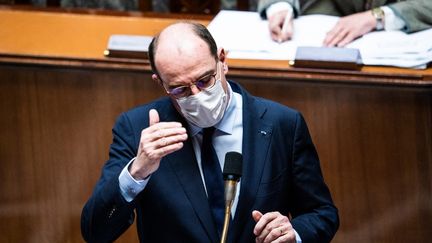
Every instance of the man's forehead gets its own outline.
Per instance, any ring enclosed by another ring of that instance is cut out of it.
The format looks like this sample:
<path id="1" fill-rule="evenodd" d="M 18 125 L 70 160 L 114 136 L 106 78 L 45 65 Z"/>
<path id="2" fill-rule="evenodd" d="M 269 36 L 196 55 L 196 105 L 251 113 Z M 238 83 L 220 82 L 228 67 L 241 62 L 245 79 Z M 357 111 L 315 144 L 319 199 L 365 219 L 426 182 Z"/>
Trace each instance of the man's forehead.
<path id="1" fill-rule="evenodd" d="M 185 49 L 189 47 L 193 48 L 196 46 L 205 46 L 206 44 L 193 30 L 190 26 L 182 24 L 177 25 L 173 26 L 166 29 L 160 34 L 158 42 L 158 48 L 156 49 L 161 49 L 161 47 L 167 48 L 168 47 L 175 47 L 181 49 Z"/>
<path id="2" fill-rule="evenodd" d="M 165 52 L 171 56 L 175 56 L 182 55 L 180 56 L 198 55 L 202 55 L 210 53 L 209 48 L 206 43 L 202 40 L 196 37 L 197 38 L 183 38 L 170 41 L 170 40 L 166 39 L 166 41 L 160 42 L 158 47 L 156 51 L 157 54 Z"/>
<path id="3" fill-rule="evenodd" d="M 181 32 L 176 35 L 171 35 L 171 32 L 167 35 L 160 36 L 161 38 L 159 41 L 157 49 L 155 54 L 157 62 L 165 60 L 162 59 L 171 60 L 171 62 L 173 58 L 182 59 L 197 58 L 201 58 L 205 57 L 212 58 L 208 44 L 203 40 L 199 37 L 193 33 L 187 33 Z"/>
<path id="4" fill-rule="evenodd" d="M 175 43 L 182 40 L 183 39 L 193 39 L 197 38 L 197 36 L 193 30 L 193 28 L 191 24 L 185 23 L 178 23 L 169 26 L 164 29 L 159 35 L 159 46 L 163 42 Z"/>
<path id="5" fill-rule="evenodd" d="M 192 25 L 188 23 L 178 23 L 164 29 L 159 36 L 158 44 L 155 53 L 155 64 L 161 76 L 165 76 L 171 74 L 180 72 L 191 71 L 195 69 L 201 69 L 214 63 L 214 58 L 211 53 L 208 44 L 200 37 L 195 32 Z"/>

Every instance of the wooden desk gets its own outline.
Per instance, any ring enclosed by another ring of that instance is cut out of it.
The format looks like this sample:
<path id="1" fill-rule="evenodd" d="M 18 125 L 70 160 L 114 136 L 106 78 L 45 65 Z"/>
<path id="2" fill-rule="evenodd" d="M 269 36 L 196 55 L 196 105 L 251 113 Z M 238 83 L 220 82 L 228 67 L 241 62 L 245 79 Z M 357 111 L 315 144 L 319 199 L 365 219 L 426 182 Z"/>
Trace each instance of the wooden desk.
<path id="1" fill-rule="evenodd" d="M 165 94 L 150 78 L 151 72 L 148 62 L 144 60 L 108 59 L 102 55 L 110 34 L 138 34 L 153 35 L 176 19 L 136 16 L 107 16 L 49 12 L 25 11 L 2 8 L 0 13 L 0 133 L 0 242 L 82 242 L 79 225 L 81 209 L 99 176 L 101 167 L 108 156 L 108 147 L 111 141 L 111 129 L 116 117 L 123 111 Z M 432 71 L 377 67 L 365 67 L 359 71 L 348 71 L 290 68 L 286 62 L 229 60 L 229 78 L 239 82 L 255 95 L 272 99 L 300 110 L 304 114 L 321 159 L 323 172 L 340 212 L 341 226 L 333 242 L 427 242 L 432 233 Z M 137 237 L 133 226 L 118 242 L 133 242 Z M 199 20 L 206 25 L 209 20 Z"/>

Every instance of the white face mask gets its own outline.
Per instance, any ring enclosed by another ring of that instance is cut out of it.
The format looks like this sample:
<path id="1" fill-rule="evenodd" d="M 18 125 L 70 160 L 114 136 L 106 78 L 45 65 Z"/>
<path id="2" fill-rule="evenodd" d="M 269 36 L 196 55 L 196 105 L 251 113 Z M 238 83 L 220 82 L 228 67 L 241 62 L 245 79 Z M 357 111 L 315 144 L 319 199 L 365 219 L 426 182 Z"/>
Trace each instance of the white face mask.
<path id="1" fill-rule="evenodd" d="M 227 95 L 224 90 L 220 78 L 214 82 L 216 83 L 210 88 L 201 90 L 199 93 L 185 97 L 177 99 L 178 104 L 184 117 L 190 122 L 199 127 L 204 128 L 213 126 L 217 124 L 222 118 L 228 104 L 228 99 Z"/>

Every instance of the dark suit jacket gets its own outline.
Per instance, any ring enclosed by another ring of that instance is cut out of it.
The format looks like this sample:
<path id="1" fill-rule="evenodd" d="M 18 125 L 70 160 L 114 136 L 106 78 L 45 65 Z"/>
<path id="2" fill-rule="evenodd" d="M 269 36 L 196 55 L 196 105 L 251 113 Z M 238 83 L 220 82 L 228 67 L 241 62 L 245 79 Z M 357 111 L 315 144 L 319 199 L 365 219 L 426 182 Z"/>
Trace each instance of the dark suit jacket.
<path id="1" fill-rule="evenodd" d="M 141 131 L 149 125 L 148 112 L 153 108 L 159 111 L 161 121 L 181 121 L 187 129 L 185 121 L 174 108 L 169 98 L 165 97 L 149 104 L 131 110 L 121 115 L 113 128 L 113 142 L 110 148 L 110 157 L 103 169 L 102 175 L 91 197 L 82 211 L 82 232 L 85 239 L 91 242 L 104 242 L 113 241 L 133 223 L 135 209 L 140 242 L 219 242 L 219 237 L 211 218 L 211 214 L 190 138 L 185 143 L 182 149 L 163 158 L 158 169 L 151 177 L 145 189 L 130 203 L 126 202 L 120 193 L 118 177 L 125 165 L 136 155 Z M 233 91 L 241 94 L 243 98 L 243 173 L 238 204 L 228 236 L 228 242 L 254 242 L 253 230 L 255 223 L 251 215 L 252 210 L 257 209 L 264 213 L 273 211 L 292 216 L 292 225 L 305 242 L 329 242 L 338 228 L 338 212 L 332 201 L 330 193 L 323 179 L 317 154 L 302 116 L 298 112 L 277 103 L 252 96 L 238 85 L 230 81 Z"/>

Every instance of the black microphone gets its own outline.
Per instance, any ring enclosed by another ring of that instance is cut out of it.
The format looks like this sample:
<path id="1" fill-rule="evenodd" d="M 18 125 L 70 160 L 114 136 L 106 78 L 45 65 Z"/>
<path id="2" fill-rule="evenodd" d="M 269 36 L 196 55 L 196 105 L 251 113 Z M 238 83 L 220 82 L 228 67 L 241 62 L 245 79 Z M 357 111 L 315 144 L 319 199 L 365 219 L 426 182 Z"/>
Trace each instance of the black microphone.
<path id="1" fill-rule="evenodd" d="M 237 184 L 241 178 L 242 172 L 242 154 L 233 151 L 227 153 L 225 157 L 225 162 L 223 172 L 223 178 L 225 182 L 225 215 L 222 235 L 221 239 L 221 243 L 225 243 L 228 231 L 229 221 L 230 223 L 231 208 L 236 194 Z"/>

